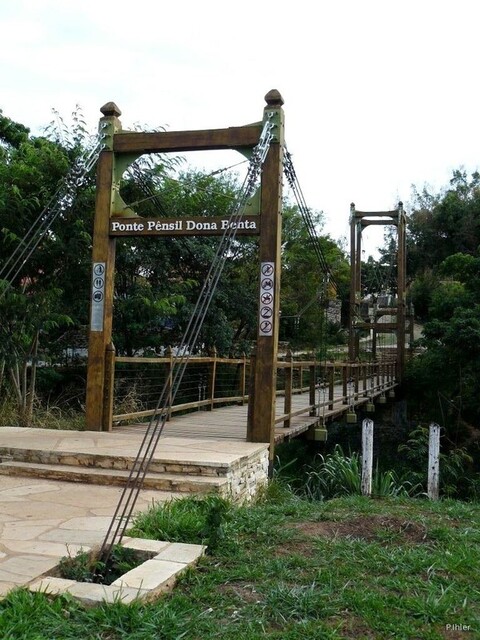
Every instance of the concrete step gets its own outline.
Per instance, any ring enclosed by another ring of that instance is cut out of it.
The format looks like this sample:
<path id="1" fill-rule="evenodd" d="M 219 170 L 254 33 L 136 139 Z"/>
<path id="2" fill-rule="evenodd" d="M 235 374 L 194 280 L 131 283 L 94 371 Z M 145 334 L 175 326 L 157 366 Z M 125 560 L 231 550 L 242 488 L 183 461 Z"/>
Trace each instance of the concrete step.
<path id="1" fill-rule="evenodd" d="M 108 455 L 82 452 L 66 452 L 51 450 L 18 448 L 12 447 L 0 447 L 0 461 L 28 462 L 33 464 L 54 465 L 62 465 L 75 467 L 117 470 L 130 470 L 133 465 L 135 458 L 131 456 Z M 150 464 L 150 471 L 157 473 L 168 473 L 217 478 L 226 476 L 230 468 L 229 464 L 216 463 L 194 462 L 171 460 L 164 458 L 155 457 Z"/>
<path id="2" fill-rule="evenodd" d="M 32 463 L 13 460 L 0 463 L 0 475 L 22 476 L 63 481 L 76 482 L 104 485 L 116 485 L 121 486 L 125 484 L 129 476 L 129 471 L 120 469 L 105 469 L 90 467 L 84 467 L 72 465 Z M 149 471 L 145 477 L 143 488 L 156 490 L 189 493 L 218 493 L 222 495 L 226 495 L 228 488 L 227 478 L 196 475 L 186 475 Z"/>

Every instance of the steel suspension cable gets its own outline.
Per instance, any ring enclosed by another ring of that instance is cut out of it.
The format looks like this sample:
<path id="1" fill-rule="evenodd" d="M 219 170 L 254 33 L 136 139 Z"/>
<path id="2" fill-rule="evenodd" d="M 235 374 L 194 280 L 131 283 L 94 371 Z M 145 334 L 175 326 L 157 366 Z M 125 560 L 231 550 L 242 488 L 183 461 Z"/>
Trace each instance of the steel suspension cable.
<path id="1" fill-rule="evenodd" d="M 52 225 L 59 215 L 66 212 L 73 204 L 79 187 L 83 185 L 89 172 L 97 162 L 100 152 L 104 147 L 103 140 L 104 136 L 101 131 L 93 137 L 93 145 L 77 158 L 74 164 L 48 203 L 40 213 L 34 222 L 0 270 L 0 278 L 7 282 L 0 293 L 0 300 L 4 297 L 7 291 L 11 286 L 42 240 L 49 231 Z"/>
<path id="2" fill-rule="evenodd" d="M 100 556 L 106 564 L 109 560 L 113 546 L 121 541 L 132 514 L 149 467 L 181 381 L 191 353 L 195 348 L 204 320 L 235 239 L 237 227 L 247 200 L 253 195 L 262 166 L 273 138 L 272 131 L 274 124 L 268 119 L 265 123 L 258 144 L 254 150 L 240 196 L 230 216 L 227 226 L 218 246 L 198 299 L 179 346 L 172 367 L 174 373 L 172 381 L 167 380 L 159 397 L 155 411 L 149 423 L 118 503 L 100 550 Z"/>
<path id="3" fill-rule="evenodd" d="M 330 282 L 338 292 L 338 285 L 328 264 L 321 246 L 311 217 L 310 210 L 307 205 L 300 186 L 298 180 L 293 164 L 291 155 L 285 147 L 284 162 L 284 172 L 294 195 L 303 219 L 308 231 L 312 246 L 321 268 L 328 277 Z"/>

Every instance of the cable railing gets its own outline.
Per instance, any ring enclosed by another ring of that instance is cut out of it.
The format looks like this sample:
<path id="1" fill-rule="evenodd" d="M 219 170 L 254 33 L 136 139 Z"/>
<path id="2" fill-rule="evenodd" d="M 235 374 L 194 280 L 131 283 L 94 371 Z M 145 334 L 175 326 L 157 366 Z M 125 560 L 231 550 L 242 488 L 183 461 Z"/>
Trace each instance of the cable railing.
<path id="1" fill-rule="evenodd" d="M 171 350 L 163 357 L 116 357 L 114 350 L 110 349 L 108 355 L 112 372 L 107 390 L 112 409 L 111 424 L 138 421 L 154 416 L 161 411 L 157 406 L 158 389 L 171 387 L 177 365 L 174 354 Z M 245 355 L 239 357 L 219 357 L 214 353 L 207 356 L 190 356 L 182 380 L 175 395 L 175 401 L 170 405 L 167 420 L 175 413 L 199 410 L 211 410 L 217 405 L 235 403 L 242 404 L 247 401 L 246 383 L 250 361 Z"/>
<path id="2" fill-rule="evenodd" d="M 350 363 L 342 361 L 320 361 L 316 359 L 294 359 L 293 354 L 289 353 L 277 361 L 277 415 L 275 425 L 290 428 L 293 418 L 300 416 L 327 418 L 345 411 L 346 407 L 370 402 L 373 398 L 385 393 L 396 385 L 396 362 L 366 362 Z M 247 404 L 252 398 L 252 386 L 249 382 L 253 367 L 251 359 L 245 355 L 238 357 L 220 357 L 215 352 L 209 355 L 191 356 L 167 417 L 167 422 L 175 415 L 198 411 L 209 411 L 222 406 Z M 110 425 L 137 424 L 156 416 L 159 410 L 154 403 L 158 388 L 170 387 L 175 374 L 175 356 L 170 350 L 164 357 L 117 357 L 111 348 L 106 354 L 110 362 L 106 369 L 112 373 L 106 386 L 111 410 Z"/>

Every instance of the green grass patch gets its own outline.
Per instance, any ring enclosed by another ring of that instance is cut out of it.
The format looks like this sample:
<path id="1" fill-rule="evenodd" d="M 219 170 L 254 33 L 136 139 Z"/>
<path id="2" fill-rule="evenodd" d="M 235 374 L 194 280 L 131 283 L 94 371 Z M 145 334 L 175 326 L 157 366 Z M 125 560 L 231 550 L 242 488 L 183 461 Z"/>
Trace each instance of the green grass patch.
<path id="1" fill-rule="evenodd" d="M 194 640 L 214 638 L 225 640 L 256 640 L 263 638 L 294 640 L 357 638 L 441 639 L 454 637 L 446 625 L 460 624 L 471 626 L 466 638 L 480 637 L 480 505 L 447 500 L 436 503 L 401 496 L 373 500 L 353 495 L 321 503 L 303 499 L 274 484 L 256 505 L 237 507 L 212 499 L 188 498 L 154 508 L 135 522 L 135 534 L 190 542 L 207 541 L 212 517 L 220 529 L 213 552 L 183 576 L 174 591 L 155 603 L 105 606 L 87 610 L 67 598 L 49 598 L 19 590 L 0 602 L 0 637 L 4 640 L 64 640 L 81 637 L 87 640 Z"/>
<path id="2" fill-rule="evenodd" d="M 61 578 L 73 580 L 80 582 L 101 583 L 99 584 L 109 585 L 124 574 L 140 565 L 152 555 L 120 545 L 114 545 L 111 551 L 108 562 L 101 561 L 96 552 L 91 552 L 81 551 L 74 556 L 70 555 L 63 557 L 60 561 L 58 567 L 58 573 Z"/>

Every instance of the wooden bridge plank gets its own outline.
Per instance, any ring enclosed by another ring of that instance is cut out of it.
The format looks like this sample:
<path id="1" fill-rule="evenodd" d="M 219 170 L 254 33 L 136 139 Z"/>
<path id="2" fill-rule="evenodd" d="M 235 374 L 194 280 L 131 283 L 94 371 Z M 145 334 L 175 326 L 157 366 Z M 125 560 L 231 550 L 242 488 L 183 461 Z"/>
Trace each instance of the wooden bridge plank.
<path id="1" fill-rule="evenodd" d="M 171 420 L 166 423 L 163 434 L 166 437 L 184 437 L 196 439 L 209 438 L 220 439 L 246 440 L 247 426 L 247 414 L 248 406 L 244 404 L 217 408 L 212 411 L 197 411 L 180 416 L 172 416 Z M 326 405 L 325 409 L 319 408 L 317 416 L 309 416 L 309 393 L 298 394 L 292 395 L 292 414 L 298 414 L 291 417 L 290 427 L 286 428 L 277 425 L 275 429 L 275 443 L 298 436 L 307 431 L 311 426 L 337 418 L 348 411 L 349 405 L 345 404 L 342 385 L 335 385 L 334 390 L 333 409 L 328 409 L 329 400 L 327 392 L 325 400 Z M 114 432 L 125 433 L 137 432 L 147 429 L 148 423 L 114 426 Z M 369 399 L 363 386 L 363 381 L 360 381 L 358 395 L 354 403 L 356 407 L 365 404 Z M 371 394 L 374 398 L 395 387 L 396 383 L 392 382 L 381 388 L 376 388 Z M 276 410 L 276 416 L 280 418 L 283 414 L 283 403 L 277 403 Z M 300 416 L 297 412 L 303 409 L 304 413 Z"/>

